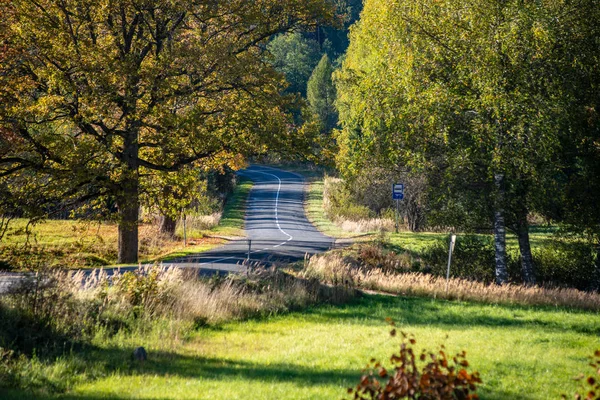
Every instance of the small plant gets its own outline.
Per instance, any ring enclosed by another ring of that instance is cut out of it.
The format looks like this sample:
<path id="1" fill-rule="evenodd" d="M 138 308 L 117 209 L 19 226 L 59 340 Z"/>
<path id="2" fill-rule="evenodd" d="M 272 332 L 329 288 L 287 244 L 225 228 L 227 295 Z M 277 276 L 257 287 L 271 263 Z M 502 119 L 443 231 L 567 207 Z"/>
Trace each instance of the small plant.
<path id="1" fill-rule="evenodd" d="M 425 364 L 421 366 L 417 362 L 414 347 L 416 343 L 415 336 L 400 332 L 402 339 L 399 353 L 391 356 L 390 361 L 394 367 L 392 372 L 388 371 L 379 361 L 372 359 L 370 363 L 370 367 L 362 377 L 356 388 L 349 388 L 348 393 L 354 395 L 353 399 L 367 400 L 420 399 L 425 400 L 478 399 L 476 384 L 482 383 L 478 372 L 467 372 L 468 364 L 465 351 L 459 353 L 449 359 L 443 344 L 436 353 L 422 350 L 419 357 L 420 362 Z M 396 329 L 392 329 L 390 333 L 392 337 L 397 335 Z M 390 321 L 391 325 L 395 324 Z"/>
<path id="2" fill-rule="evenodd" d="M 594 354 L 591 358 L 589 365 L 594 369 L 594 373 L 586 378 L 583 374 L 579 377 L 577 379 L 585 382 L 587 393 L 584 395 L 578 393 L 574 396 L 576 400 L 600 400 L 600 350 L 596 350 Z M 566 399 L 565 394 L 561 398 Z"/>

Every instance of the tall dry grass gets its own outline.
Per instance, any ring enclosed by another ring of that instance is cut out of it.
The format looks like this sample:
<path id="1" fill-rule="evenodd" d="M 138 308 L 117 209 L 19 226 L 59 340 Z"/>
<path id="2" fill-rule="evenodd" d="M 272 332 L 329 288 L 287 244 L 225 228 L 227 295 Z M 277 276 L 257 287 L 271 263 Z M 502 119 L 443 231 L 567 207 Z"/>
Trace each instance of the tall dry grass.
<path id="1" fill-rule="evenodd" d="M 218 225 L 222 216 L 222 212 L 214 213 L 208 215 L 190 215 L 186 216 L 186 228 L 190 231 L 199 231 L 212 229 Z M 177 231 L 183 231 L 183 221 L 181 218 L 177 223 Z"/>
<path id="2" fill-rule="evenodd" d="M 600 294 L 567 288 L 557 288 L 531 287 L 509 284 L 501 286 L 484 284 L 479 282 L 453 278 L 448 281 L 448 288 L 446 292 L 446 278 L 419 273 L 404 273 L 386 272 L 376 269 L 367 269 L 354 266 L 346 261 L 340 253 L 325 253 L 327 254 L 314 256 L 307 261 L 304 269 L 300 275 L 305 278 L 314 278 L 326 282 L 336 284 L 343 283 L 360 289 L 378 291 L 397 295 L 439 298 L 451 300 L 464 300 L 498 304 L 548 306 L 577 308 L 587 310 L 600 311 Z"/>
<path id="3" fill-rule="evenodd" d="M 395 223 L 393 220 L 385 218 L 377 218 L 367 219 L 351 220 L 337 217 L 334 221 L 335 224 L 340 227 L 343 231 L 355 233 L 380 232 L 392 232 L 395 228 Z"/>
<path id="4" fill-rule="evenodd" d="M 67 314 L 75 309 L 71 303 L 76 302 L 93 306 L 83 308 L 96 316 L 109 310 L 111 314 L 126 315 L 134 311 L 138 317 L 156 318 L 165 316 L 174 319 L 210 323 L 215 323 L 261 315 L 270 315 L 323 302 L 343 302 L 353 295 L 353 291 L 335 287 L 326 287 L 316 280 L 297 278 L 275 269 L 251 268 L 246 275 L 230 275 L 226 277 L 206 279 L 197 278 L 197 270 L 188 270 L 172 266 L 156 266 L 139 267 L 136 271 L 123 272 L 117 271 L 109 275 L 105 270 L 81 271 L 53 270 L 32 275 L 10 290 L 8 295 L 0 298 L 0 302 L 7 304 L 19 304 L 20 308 L 42 307 L 48 310 L 43 314 L 56 319 L 71 318 Z M 67 300 L 71 305 L 60 304 Z"/>

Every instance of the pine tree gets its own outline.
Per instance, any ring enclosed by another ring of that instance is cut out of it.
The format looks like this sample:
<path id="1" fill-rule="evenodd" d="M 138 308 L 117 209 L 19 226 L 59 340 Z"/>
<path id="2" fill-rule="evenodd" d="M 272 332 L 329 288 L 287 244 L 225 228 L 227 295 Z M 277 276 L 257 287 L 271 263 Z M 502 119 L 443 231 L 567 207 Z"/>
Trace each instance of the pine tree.
<path id="1" fill-rule="evenodd" d="M 311 114 L 317 119 L 323 132 L 329 132 L 336 126 L 338 117 L 334 104 L 336 97 L 335 88 L 332 81 L 332 76 L 333 68 L 328 56 L 325 53 L 318 64 L 313 71 L 307 85 L 307 97 Z"/>

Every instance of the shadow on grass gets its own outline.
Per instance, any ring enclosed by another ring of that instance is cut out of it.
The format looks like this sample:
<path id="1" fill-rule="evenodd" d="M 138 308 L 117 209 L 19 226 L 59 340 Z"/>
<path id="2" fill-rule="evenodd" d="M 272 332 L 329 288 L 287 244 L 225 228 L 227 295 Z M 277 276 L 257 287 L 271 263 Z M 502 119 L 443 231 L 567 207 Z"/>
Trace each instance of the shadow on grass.
<path id="1" fill-rule="evenodd" d="M 352 385 L 360 380 L 361 370 L 329 370 L 315 369 L 300 365 L 285 363 L 274 363 L 264 364 L 243 360 L 234 360 L 186 355 L 174 352 L 160 351 L 149 351 L 148 361 L 141 363 L 130 360 L 131 350 L 115 348 L 96 348 L 83 353 L 71 354 L 73 358 L 78 358 L 97 370 L 101 370 L 100 376 L 108 376 L 116 372 L 122 377 L 132 376 L 169 377 L 175 376 L 187 379 L 197 379 L 221 381 L 227 381 L 234 378 L 239 379 L 269 382 L 293 382 L 300 386 L 313 387 L 319 385 L 339 384 L 343 387 Z M 129 398 L 116 396 L 109 394 L 90 394 L 74 396 L 68 393 L 58 394 L 49 393 L 42 391 L 21 389 L 12 389 L 8 390 L 0 388 L 0 399 L 51 399 L 55 398 L 66 399 L 82 398 L 91 399 L 112 399 Z"/>
<path id="2" fill-rule="evenodd" d="M 556 321 L 531 316 L 530 312 L 534 310 L 541 313 L 563 311 L 559 309 L 547 307 L 527 307 L 506 305 L 496 306 L 467 302 L 461 302 L 424 298 L 377 295 L 366 295 L 345 305 L 334 307 L 319 307 L 309 312 L 325 323 L 330 322 L 336 324 L 341 320 L 349 320 L 355 323 L 364 325 L 385 324 L 385 318 L 389 317 L 401 324 L 435 326 L 457 329 L 479 326 L 498 328 L 533 328 L 553 332 L 562 332 L 566 330 L 587 335 L 600 335 L 600 318 L 586 320 L 585 322 L 568 320 L 562 318 Z M 577 310 L 568 310 L 569 314 L 593 315 L 593 313 Z M 498 309 L 508 311 L 508 315 L 495 315 Z"/>
<path id="3" fill-rule="evenodd" d="M 328 385 L 335 384 L 340 385 L 340 396 L 344 395 L 344 388 L 352 386 L 359 381 L 361 372 L 358 366 L 356 370 L 317 370 L 298 365 L 281 363 L 268 365 L 240 360 L 232 360 L 191 356 L 168 352 L 150 352 L 149 361 L 142 364 L 131 362 L 112 362 L 112 367 L 107 370 L 107 374 L 117 372 L 122 376 L 131 376 L 170 377 L 174 376 L 190 379 L 200 378 L 204 380 L 226 381 L 232 378 L 270 382 L 293 382 L 300 386 L 314 387 L 316 385 Z M 114 394 L 93 392 L 75 395 L 67 393 L 56 394 L 27 390 L 12 390 L 4 391 L 0 388 L 0 398 L 5 400 L 20 399 L 39 399 L 46 400 L 59 398 L 64 400 L 81 399 L 106 399 L 113 400 L 130 398 L 126 395 L 120 396 Z M 88 354 L 87 361 L 91 363 L 104 362 L 108 359 L 122 360 L 127 358 L 129 352 L 121 349 L 110 348 Z M 514 397 L 514 393 L 484 390 L 480 394 L 483 399 L 499 400 Z M 534 398 L 524 394 L 519 394 L 520 399 L 528 400 Z M 157 398 L 154 394 L 146 398 Z"/>

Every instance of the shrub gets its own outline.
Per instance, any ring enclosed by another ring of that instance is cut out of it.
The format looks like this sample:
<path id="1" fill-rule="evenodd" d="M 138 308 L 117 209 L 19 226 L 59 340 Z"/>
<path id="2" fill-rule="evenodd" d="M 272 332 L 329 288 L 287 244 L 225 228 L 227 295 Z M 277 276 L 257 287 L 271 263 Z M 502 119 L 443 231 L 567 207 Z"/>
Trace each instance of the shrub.
<path id="1" fill-rule="evenodd" d="M 476 280 L 482 282 L 488 283 L 493 282 L 494 278 L 495 252 L 493 240 L 490 236 L 470 235 L 461 235 L 456 242 L 453 254 L 450 275 L 453 277 Z M 442 276 L 446 276 L 448 258 L 449 244 L 449 237 L 445 238 L 439 239 L 423 251 L 422 257 L 428 268 L 423 272 L 429 272 L 435 275 Z"/>
<path id="2" fill-rule="evenodd" d="M 333 220 L 340 219 L 345 219 L 353 221 L 363 220 L 373 218 L 375 217 L 375 213 L 365 206 L 357 204 L 353 201 L 349 192 L 346 188 L 344 183 L 341 179 L 326 178 L 324 182 L 324 190 L 323 194 L 324 202 L 324 206 L 327 213 Z"/>
<path id="3" fill-rule="evenodd" d="M 406 272 L 411 270 L 412 264 L 412 257 L 407 253 L 397 254 L 391 251 L 383 249 L 383 246 L 375 244 L 367 244 L 359 247 L 357 253 L 357 258 L 360 265 L 368 269 L 379 269 L 385 272 Z"/>
<path id="4" fill-rule="evenodd" d="M 418 362 L 414 348 L 416 341 L 413 336 L 401 332 L 401 341 L 399 353 L 391 355 L 390 361 L 393 367 L 393 371 L 389 371 L 378 361 L 373 358 L 370 362 L 371 368 L 367 370 L 356 387 L 348 389 L 348 393 L 353 395 L 354 399 L 373 399 L 381 400 L 404 399 L 442 400 L 459 399 L 478 399 L 476 385 L 482 383 L 478 372 L 467 372 L 468 365 L 465 350 L 450 358 L 442 344 L 437 352 L 421 351 Z M 390 336 L 396 336 L 396 329 L 391 329 Z"/>
<path id="5" fill-rule="evenodd" d="M 552 285 L 574 287 L 581 290 L 589 290 L 593 282 L 595 269 L 594 262 L 594 251 L 590 244 L 583 242 L 572 241 L 566 242 L 557 240 L 550 245 L 546 245 L 535 248 L 532 251 L 538 282 Z"/>
<path id="6" fill-rule="evenodd" d="M 596 350 L 594 354 L 591 358 L 590 365 L 594 371 L 594 373 L 586 378 L 583 374 L 576 379 L 583 380 L 587 388 L 583 390 L 588 392 L 583 395 L 578 393 L 574 396 L 576 400 L 600 400 L 600 350 Z M 564 394 L 561 398 L 565 399 L 567 398 Z"/>

